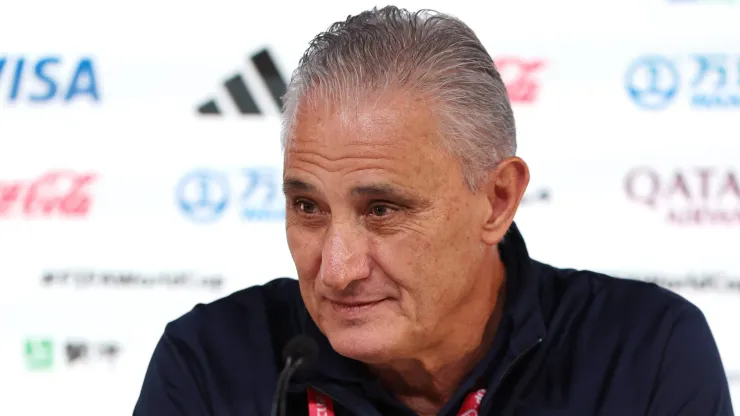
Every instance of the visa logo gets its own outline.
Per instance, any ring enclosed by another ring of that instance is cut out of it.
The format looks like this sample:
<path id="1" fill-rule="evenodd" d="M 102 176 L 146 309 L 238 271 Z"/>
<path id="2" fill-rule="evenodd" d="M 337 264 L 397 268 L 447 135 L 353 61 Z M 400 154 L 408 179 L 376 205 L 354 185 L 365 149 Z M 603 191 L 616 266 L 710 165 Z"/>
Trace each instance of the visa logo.
<path id="1" fill-rule="evenodd" d="M 21 57 L 0 56 L 0 103 L 4 101 L 10 103 L 22 102 L 45 103 L 53 101 L 60 101 L 66 103 L 81 100 L 86 100 L 90 102 L 98 102 L 100 98 L 98 81 L 92 59 L 85 57 L 73 61 L 65 60 L 60 56 L 44 56 L 37 59 Z"/>

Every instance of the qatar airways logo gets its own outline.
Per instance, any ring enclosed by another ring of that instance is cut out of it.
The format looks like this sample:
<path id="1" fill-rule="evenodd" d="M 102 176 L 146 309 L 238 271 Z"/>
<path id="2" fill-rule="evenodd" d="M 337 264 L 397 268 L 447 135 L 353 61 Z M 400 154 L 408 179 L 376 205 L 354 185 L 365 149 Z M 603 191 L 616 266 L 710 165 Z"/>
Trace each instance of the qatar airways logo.
<path id="1" fill-rule="evenodd" d="M 637 167 L 628 172 L 625 179 L 625 191 L 630 200 L 663 214 L 668 222 L 679 225 L 740 225 L 740 177 L 735 169 L 724 167 L 686 167 L 669 170 L 660 170 L 649 167 Z"/>

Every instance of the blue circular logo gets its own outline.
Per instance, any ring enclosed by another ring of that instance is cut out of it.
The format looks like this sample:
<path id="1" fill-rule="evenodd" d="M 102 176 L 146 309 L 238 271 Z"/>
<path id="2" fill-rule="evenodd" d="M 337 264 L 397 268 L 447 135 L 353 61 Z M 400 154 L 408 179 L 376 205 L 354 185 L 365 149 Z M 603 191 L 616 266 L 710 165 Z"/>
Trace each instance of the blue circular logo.
<path id="1" fill-rule="evenodd" d="M 219 219 L 227 207 L 229 200 L 229 188 L 227 178 L 221 173 L 216 171 L 203 169 L 194 171 L 189 173 L 182 178 L 177 187 L 176 194 L 179 206 L 183 213 L 192 220 L 198 222 L 210 222 Z"/>
<path id="2" fill-rule="evenodd" d="M 635 104 L 645 109 L 652 110 L 660 110 L 667 107 L 675 97 L 679 89 L 680 79 L 678 71 L 674 63 L 664 57 L 658 56 L 646 56 L 636 60 L 628 69 L 626 73 L 626 89 Z"/>

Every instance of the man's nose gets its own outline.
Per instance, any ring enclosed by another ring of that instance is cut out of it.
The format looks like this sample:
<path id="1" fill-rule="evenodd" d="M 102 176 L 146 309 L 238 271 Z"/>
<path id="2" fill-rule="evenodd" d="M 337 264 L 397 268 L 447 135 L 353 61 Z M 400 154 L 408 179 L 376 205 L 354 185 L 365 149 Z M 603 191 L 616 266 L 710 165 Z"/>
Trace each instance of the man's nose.
<path id="1" fill-rule="evenodd" d="M 331 226 L 327 235 L 322 253 L 322 262 L 319 277 L 324 285 L 336 292 L 344 291 L 352 282 L 364 279 L 370 275 L 371 265 L 368 254 L 369 243 L 362 229 L 356 229 L 351 225 L 345 224 Z"/>

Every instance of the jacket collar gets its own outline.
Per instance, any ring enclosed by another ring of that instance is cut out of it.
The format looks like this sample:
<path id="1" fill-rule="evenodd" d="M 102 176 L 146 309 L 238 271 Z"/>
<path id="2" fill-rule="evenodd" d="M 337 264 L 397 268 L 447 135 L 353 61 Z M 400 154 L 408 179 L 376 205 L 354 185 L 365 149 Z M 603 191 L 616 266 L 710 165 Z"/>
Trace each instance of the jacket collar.
<path id="1" fill-rule="evenodd" d="M 529 255 L 523 238 L 516 224 L 512 224 L 504 239 L 498 246 L 507 271 L 507 304 L 505 309 L 507 317 L 512 323 L 512 329 L 509 346 L 512 352 L 518 356 L 540 339 L 545 337 L 546 331 L 540 300 L 541 277 L 532 269 L 532 261 Z"/>
<path id="2" fill-rule="evenodd" d="M 507 293 L 504 318 L 510 321 L 509 341 L 503 343 L 508 347 L 507 355 L 520 355 L 545 335 L 546 331 L 539 299 L 539 276 L 533 273 L 529 256 L 524 240 L 516 225 L 513 222 L 505 237 L 499 246 L 502 259 L 506 267 L 507 279 Z M 295 376 L 299 380 L 314 375 L 318 375 L 350 382 L 365 382 L 373 378 L 365 365 L 357 361 L 341 356 L 333 350 L 327 338 L 319 329 L 304 308 L 302 320 L 303 333 L 317 341 L 319 348 L 319 357 L 313 373 Z"/>

